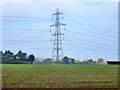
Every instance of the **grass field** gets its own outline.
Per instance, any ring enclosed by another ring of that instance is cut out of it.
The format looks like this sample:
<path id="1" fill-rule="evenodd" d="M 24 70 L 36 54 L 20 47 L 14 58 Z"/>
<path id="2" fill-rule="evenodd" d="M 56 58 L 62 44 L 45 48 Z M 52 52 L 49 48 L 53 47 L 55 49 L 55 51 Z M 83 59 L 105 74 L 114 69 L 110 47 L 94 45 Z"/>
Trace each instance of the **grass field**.
<path id="1" fill-rule="evenodd" d="M 2 86 L 4 88 L 118 88 L 118 66 L 116 65 L 10 65 L 4 64 L 6 65 L 2 65 Z"/>

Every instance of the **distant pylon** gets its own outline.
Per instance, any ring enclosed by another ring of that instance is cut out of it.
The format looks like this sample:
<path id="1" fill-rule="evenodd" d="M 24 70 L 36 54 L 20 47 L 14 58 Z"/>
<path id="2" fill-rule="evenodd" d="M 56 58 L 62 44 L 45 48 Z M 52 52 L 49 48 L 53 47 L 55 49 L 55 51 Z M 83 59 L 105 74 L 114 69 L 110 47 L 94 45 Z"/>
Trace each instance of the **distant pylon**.
<path id="1" fill-rule="evenodd" d="M 62 38 L 61 40 L 62 36 L 61 38 L 62 35 L 64 40 L 64 35 L 65 34 L 61 33 L 60 26 L 65 26 L 65 24 L 61 23 L 60 20 L 60 15 L 62 15 L 62 20 L 63 18 L 63 13 L 60 13 L 58 9 L 58 7 L 56 13 L 55 12 L 52 16 L 52 20 L 54 20 L 55 17 L 55 23 L 52 25 L 50 25 L 50 33 L 51 31 L 51 27 L 55 27 L 55 31 L 51 36 L 51 42 L 53 37 L 54 41 L 52 55 L 52 59 L 56 59 L 54 60 L 59 61 L 59 59 L 63 57 L 62 44 Z M 64 27 L 64 29 L 65 29 L 65 28 Z"/>

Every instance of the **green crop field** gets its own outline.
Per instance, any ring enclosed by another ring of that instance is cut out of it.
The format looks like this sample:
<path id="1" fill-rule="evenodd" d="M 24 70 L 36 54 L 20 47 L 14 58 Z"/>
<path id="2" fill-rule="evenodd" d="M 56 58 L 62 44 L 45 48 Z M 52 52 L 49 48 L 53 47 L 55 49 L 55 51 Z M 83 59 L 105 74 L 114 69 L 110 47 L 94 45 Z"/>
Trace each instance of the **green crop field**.
<path id="1" fill-rule="evenodd" d="M 3 88 L 118 88 L 118 66 L 116 65 L 22 65 L 16 65 L 4 64 L 6 65 L 2 65 L 2 84 Z"/>

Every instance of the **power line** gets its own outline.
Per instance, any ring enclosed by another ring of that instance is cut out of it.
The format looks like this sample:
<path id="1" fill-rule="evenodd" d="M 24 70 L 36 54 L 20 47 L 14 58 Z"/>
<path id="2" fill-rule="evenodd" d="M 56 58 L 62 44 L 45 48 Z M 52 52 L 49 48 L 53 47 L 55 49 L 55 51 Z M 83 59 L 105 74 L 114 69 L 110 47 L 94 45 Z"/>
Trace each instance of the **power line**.
<path id="1" fill-rule="evenodd" d="M 45 32 L 49 30 L 45 29 L 29 29 L 25 28 L 27 29 L 21 28 L 22 29 L 18 28 L 3 28 L 2 31 L 3 29 L 2 34 L 7 34 L 12 33 L 12 34 L 16 33 L 20 34 L 23 33 L 21 34 L 30 33 L 41 33 L 42 32 L 43 34 L 43 30 Z M 19 31 L 18 32 L 18 30 L 19 30 Z M 24 30 L 24 31 L 23 32 L 23 30 Z M 7 32 L 6 33 L 6 31 L 7 31 Z M 9 31 L 9 32 L 8 33 L 8 31 Z"/>
<path id="2" fill-rule="evenodd" d="M 108 52 L 104 51 L 106 50 L 101 50 L 88 48 L 81 46 L 76 45 L 63 42 L 65 43 L 62 44 L 67 45 L 68 45 L 72 47 L 73 48 L 77 48 L 77 49 L 82 48 L 89 50 L 102 52 L 103 54 L 103 52 L 106 53 L 104 52 L 111 54 L 116 54 L 118 53 Z M 4 46 L 3 48 L 17 48 L 15 49 L 19 48 L 30 49 L 36 49 L 37 50 L 42 49 L 46 49 L 46 50 L 51 48 L 34 48 L 26 47 L 28 48 L 24 47 L 12 47 L 6 46 L 8 47 Z M 78 47 L 79 47 L 80 48 L 78 48 Z"/>
<path id="3" fill-rule="evenodd" d="M 21 42 L 26 43 L 32 43 L 35 42 L 33 43 L 37 42 L 39 43 L 42 42 L 42 43 L 45 42 L 50 42 L 50 40 L 36 40 L 38 41 L 32 40 L 34 41 L 26 40 L 0 40 L 3 42 L 1 43 L 6 42 L 16 42 L 16 43 L 20 42 L 21 44 Z M 41 42 L 39 42 L 39 41 L 40 41 Z"/>
<path id="4" fill-rule="evenodd" d="M 104 45 L 106 46 L 115 47 L 115 46 L 108 44 L 107 44 L 100 42 L 91 41 L 84 39 L 83 39 L 77 37 L 66 35 L 66 36 L 70 38 L 74 38 L 76 40 L 77 39 L 82 41 L 86 41 L 87 42 L 96 44 L 101 45 L 105 46 Z M 116 47 L 117 47 L 117 46 L 116 45 Z"/>
<path id="5" fill-rule="evenodd" d="M 78 34 L 89 37 L 96 38 L 103 40 L 107 40 L 108 42 L 108 40 L 114 42 L 116 41 L 114 40 L 113 40 L 106 38 L 95 36 L 83 33 L 75 32 L 77 31 L 68 30 L 68 31 Z M 118 42 L 117 39 L 116 42 Z"/>
<path id="6" fill-rule="evenodd" d="M 38 43 L 43 44 L 43 42 L 46 43 L 50 43 L 50 40 L 0 40 L 1 42 L 0 43 L 4 45 L 4 44 L 8 43 L 6 44 L 29 44 L 32 43 L 30 44 L 35 43 L 33 44 Z"/>
<path id="7" fill-rule="evenodd" d="M 31 21 L 51 21 L 49 20 L 0 20 L 1 21 L 23 21 L 21 22 L 26 21 L 24 22 Z"/>
<path id="8" fill-rule="evenodd" d="M 105 39 L 106 38 L 96 37 L 96 36 L 93 36 L 88 34 L 82 34 L 74 31 L 70 31 L 77 34 L 76 34 L 85 35 L 90 37 L 98 38 L 98 39 L 102 39 L 103 40 L 115 41 L 110 39 Z M 89 26 L 96 29 L 100 29 L 100 30 L 103 30 L 106 31 L 105 29 L 102 28 L 94 27 L 94 26 L 86 25 L 86 24 L 81 24 L 81 25 Z M 97 50 L 97 49 L 90 49 L 90 48 L 82 47 L 82 48 L 84 48 L 89 50 Z M 12 21 L 24 21 L 24 20 L 12 20 Z M 91 46 L 96 46 L 96 45 L 90 45 L 90 44 L 86 44 Z M 35 20 L 35 21 L 42 21 L 42 20 Z M 96 33 L 96 34 L 100 34 L 93 31 L 94 33 Z M 27 21 L 32 21 L 32 20 L 27 20 Z M 22 33 L 27 33 L 27 32 L 22 32 Z M 107 30 L 107 33 L 109 30 Z M 16 32 L 16 33 L 19 33 L 19 32 Z M 38 33 L 38 32 L 35 32 L 35 33 Z M 114 33 L 117 33 L 117 32 L 114 32 Z M 71 45 L 71 46 L 74 46 L 74 45 Z M 117 49 L 114 49 L 114 50 L 117 50 Z M 70 42 L 72 42 L 71 40 Z M 77 47 L 79 47 L 78 45 Z M 104 48 L 106 48 L 105 46 Z M 110 50 L 111 48 L 109 48 Z M 80 24 L 80 23 L 77 23 Z M 104 35 L 104 34 L 101 34 Z M 104 44 L 104 45 L 106 45 Z M 17 17 L 18 18 L 18 17 Z M 25 17 L 24 18 L 25 18 Z M 3 20 L 4 21 L 4 20 Z M 7 20 L 6 21 L 7 21 Z M 9 20 L 8 20 L 9 21 Z M 25 20 L 26 21 L 26 20 Z M 34 20 L 33 20 L 34 21 Z M 111 32 L 111 31 L 110 31 Z M 113 31 L 112 31 L 113 32 Z M 33 32 L 32 32 L 33 33 Z M 55 34 L 54 34 L 55 35 Z M 68 40 L 69 41 L 69 40 Z M 38 41 L 37 41 L 38 42 Z M 75 45 L 76 46 L 76 45 Z M 81 47 L 81 46 L 80 46 Z M 98 47 L 98 46 L 97 46 Z M 100 46 L 101 47 L 101 46 Z M 103 48 L 103 47 L 102 47 Z M 101 51 L 101 50 L 100 51 Z M 103 52 L 103 51 L 102 52 Z"/>
<path id="9" fill-rule="evenodd" d="M 83 47 L 85 46 L 79 46 L 67 43 L 63 43 L 63 44 L 71 46 L 71 47 L 79 49 L 79 48 L 83 48 L 87 50 L 97 51 L 98 53 L 98 51 L 104 53 L 102 52 L 106 53 L 104 52 L 111 54 L 117 54 L 119 53 L 107 52 L 103 50 L 94 49 Z"/>
<path id="10" fill-rule="evenodd" d="M 35 43 L 40 43 L 40 44 L 44 42 L 50 43 L 49 42 L 51 41 L 49 40 L 1 40 L 1 44 L 7 43 L 8 44 L 22 44 Z"/>
<path id="11" fill-rule="evenodd" d="M 68 24 L 68 26 L 73 27 L 71 28 L 75 28 L 79 30 L 89 31 L 93 33 L 107 37 L 115 37 L 115 35 L 113 36 L 114 35 L 109 35 L 100 33 L 93 31 L 90 29 L 89 30 L 87 29 L 82 28 L 71 25 Z"/>
<path id="12" fill-rule="evenodd" d="M 37 29 L 25 28 L 2 28 L 2 30 L 28 30 L 26 31 L 31 30 L 33 30 L 44 31 L 48 29 Z"/>
<path id="13" fill-rule="evenodd" d="M 65 20 L 69 22 L 70 22 L 81 25 L 88 26 L 92 28 L 102 30 L 107 32 L 118 33 L 118 32 L 113 31 L 106 29 L 94 26 L 86 24 L 85 24 L 78 22 L 73 21 L 68 19 L 63 19 Z"/>
<path id="14" fill-rule="evenodd" d="M 28 18 L 41 19 L 52 19 L 50 18 L 45 18 L 35 17 L 23 16 L 0 16 L 1 17 L 5 17 L 10 18 L 8 17 L 15 18 Z"/>
<path id="15" fill-rule="evenodd" d="M 28 40 L 22 39 L 24 40 L 18 39 L 19 40 L 14 40 L 8 39 L 10 40 L 3 40 L 6 41 L 30 41 L 32 40 Z M 35 40 L 37 39 L 33 40 L 34 41 L 50 41 L 48 40 L 43 40 L 45 39 L 41 40 Z M 0 41 L 4 41 L 2 40 L 0 40 Z"/>
<path id="16" fill-rule="evenodd" d="M 5 32 L 1 34 L 14 34 L 14 33 L 21 34 L 22 33 L 22 34 L 28 34 L 28 33 L 41 33 L 41 32 Z M 43 32 L 42 32 L 43 33 Z M 45 33 L 45 32 L 44 33 Z"/>
<path id="17" fill-rule="evenodd" d="M 99 27 L 94 26 L 85 24 L 78 22 L 73 21 L 65 18 L 64 20 L 69 21 L 67 22 L 72 22 L 73 23 L 82 25 L 92 27 L 93 28 L 102 30 L 111 32 L 115 33 L 119 33 L 118 32 L 107 30 L 109 29 L 106 29 Z M 50 20 L 52 18 L 45 18 L 35 17 L 23 16 L 0 16 L 1 17 L 6 17 L 19 18 L 34 18 L 35 19 L 35 18 L 39 21 L 38 19 L 46 19 Z M 6 20 L 4 21 L 8 21 L 10 20 Z M 13 19 L 13 21 L 14 21 L 14 20 Z M 15 21 L 16 21 L 16 20 L 15 19 Z M 19 20 L 18 19 L 18 21 L 19 21 Z M 33 21 L 34 21 L 34 20 L 33 19 Z M 36 21 L 37 20 L 35 20 L 35 21 Z"/>
<path id="18" fill-rule="evenodd" d="M 0 41 L 4 42 L 8 41 L 6 42 L 19 42 L 22 43 L 20 42 L 26 43 L 30 43 L 42 41 L 40 42 L 49 42 L 49 40 L 0 40 Z M 109 48 L 107 44 L 107 46 L 95 45 L 92 43 L 93 44 L 79 42 L 74 41 L 66 39 L 66 41 L 69 41 L 75 43 L 81 43 L 85 45 L 98 47 L 108 49 L 114 50 L 118 50 L 119 49 Z"/>
<path id="19" fill-rule="evenodd" d="M 78 42 L 70 40 L 66 40 L 66 41 L 75 43 L 79 44 L 77 43 L 84 45 L 95 47 L 107 49 L 112 50 L 117 50 L 119 49 L 112 48 L 106 47 L 108 46 L 103 46 L 95 45 L 87 43 Z"/>
<path id="20" fill-rule="evenodd" d="M 2 17 L 4 18 L 1 20 L 0 21 L 49 21 L 52 19 L 48 18 L 43 18 L 33 17 L 29 17 L 17 16 L 0 16 L 1 17 Z M 13 18 L 11 19 L 4 19 L 5 18 Z M 17 19 L 18 20 L 16 20 L 16 19 Z"/>
<path id="21" fill-rule="evenodd" d="M 16 48 L 14 49 L 20 48 L 29 49 L 33 49 L 37 50 L 42 49 L 46 49 L 47 50 L 51 48 L 34 48 L 26 47 L 28 48 L 22 47 L 5 47 L 5 46 L 2 48 Z"/>

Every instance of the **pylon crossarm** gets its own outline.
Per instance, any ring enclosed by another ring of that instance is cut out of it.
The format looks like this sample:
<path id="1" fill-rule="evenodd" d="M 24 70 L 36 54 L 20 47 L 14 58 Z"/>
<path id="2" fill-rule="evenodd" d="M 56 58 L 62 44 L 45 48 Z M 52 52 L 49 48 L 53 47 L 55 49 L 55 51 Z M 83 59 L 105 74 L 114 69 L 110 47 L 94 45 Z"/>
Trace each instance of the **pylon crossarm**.
<path id="1" fill-rule="evenodd" d="M 57 13 L 52 14 L 52 16 L 57 15 L 64 14 L 60 12 L 55 12 Z"/>
<path id="2" fill-rule="evenodd" d="M 54 24 L 52 25 L 49 26 L 52 27 L 56 25 Z"/>
<path id="3" fill-rule="evenodd" d="M 65 26 L 67 24 L 61 23 L 60 24 L 61 26 Z"/>

